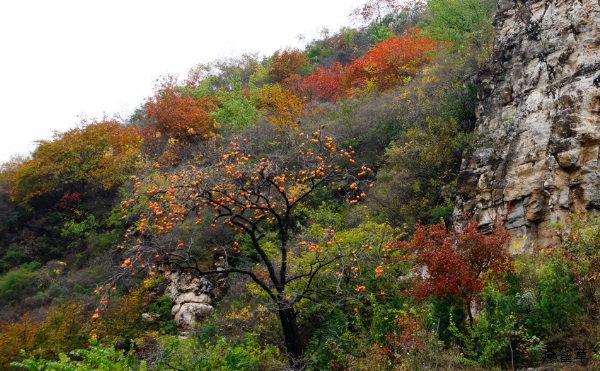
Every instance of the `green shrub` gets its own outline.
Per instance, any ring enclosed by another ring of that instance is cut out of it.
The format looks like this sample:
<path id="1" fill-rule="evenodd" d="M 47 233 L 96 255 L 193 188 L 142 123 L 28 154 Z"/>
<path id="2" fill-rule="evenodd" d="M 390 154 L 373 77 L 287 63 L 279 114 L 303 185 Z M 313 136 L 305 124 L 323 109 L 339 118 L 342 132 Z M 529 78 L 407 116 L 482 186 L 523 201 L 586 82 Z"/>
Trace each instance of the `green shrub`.
<path id="1" fill-rule="evenodd" d="M 69 242 L 68 247 L 73 248 L 79 247 L 91 233 L 99 227 L 98 223 L 93 215 L 89 215 L 84 219 L 78 221 L 75 219 L 70 219 L 66 220 L 61 228 L 60 232 L 60 236 L 64 239 Z"/>
<path id="2" fill-rule="evenodd" d="M 29 260 L 29 256 L 27 254 L 23 249 L 19 248 L 9 248 L 3 255 L 0 259 L 0 274 L 11 268 L 27 262 Z"/>
<path id="3" fill-rule="evenodd" d="M 39 283 L 34 278 L 35 272 L 41 268 L 41 264 L 38 262 L 32 262 L 21 265 L 19 268 L 10 271 L 0 277 L 0 302 L 5 306 L 12 305 L 24 298 L 26 295 L 35 293 Z"/>
<path id="4" fill-rule="evenodd" d="M 349 320 L 344 312 L 340 309 L 336 309 L 327 315 L 327 317 L 319 329 L 317 329 L 309 343 L 308 348 L 309 349 L 307 363 L 309 370 L 318 370 L 329 369 L 330 364 L 335 361 L 339 361 L 343 359 L 343 355 L 348 351 L 342 350 L 343 344 L 343 339 L 349 337 L 343 335 L 348 333 Z"/>
<path id="5" fill-rule="evenodd" d="M 161 333 L 166 334 L 174 335 L 177 330 L 177 326 L 174 320 L 171 315 L 171 311 L 173 304 L 171 298 L 167 295 L 163 295 L 157 299 L 150 305 L 149 309 L 149 313 L 158 315 L 158 319 L 153 323 L 152 328 L 157 328 Z"/>
<path id="6" fill-rule="evenodd" d="M 249 90 L 243 90 L 239 75 L 237 78 L 232 78 L 229 82 L 232 87 L 232 91 L 228 92 L 222 90 L 217 93 L 218 106 L 212 114 L 210 115 L 220 123 L 220 131 L 225 134 L 236 133 L 245 128 L 252 127 L 258 120 L 259 116 L 259 112 L 256 106 L 257 100 Z"/>
<path id="7" fill-rule="evenodd" d="M 452 304 L 450 300 L 442 298 L 437 298 L 430 301 L 428 315 L 426 322 L 427 327 L 436 334 L 437 338 L 443 342 L 447 346 L 453 346 L 455 338 L 450 329 L 452 322 L 454 326 L 464 330 L 467 317 L 466 311 L 462 307 L 458 307 Z"/>
<path id="8" fill-rule="evenodd" d="M 423 34 L 434 39 L 451 43 L 454 45 L 463 45 L 467 43 L 473 43 L 478 46 L 482 46 L 490 40 L 490 36 L 493 34 L 492 19 L 498 0 L 427 0 L 429 15 L 420 25 L 423 30 Z"/>
<path id="9" fill-rule="evenodd" d="M 554 259 L 545 262 L 536 272 L 536 285 L 532 288 L 533 299 L 526 320 L 527 327 L 536 335 L 550 342 L 558 340 L 564 335 L 565 331 L 572 331 L 577 319 L 581 317 L 582 311 L 577 288 L 574 283 L 563 258 L 556 254 Z"/>
<path id="10" fill-rule="evenodd" d="M 208 344 L 215 345 L 218 339 L 219 331 L 218 327 L 215 324 L 213 320 L 208 320 L 202 324 L 198 330 L 196 335 L 201 344 Z"/>
<path id="11" fill-rule="evenodd" d="M 388 39 L 394 35 L 391 29 L 384 24 L 376 23 L 372 23 L 368 28 L 367 33 L 370 39 L 375 43 L 379 43 L 387 39 Z"/>
<path id="12" fill-rule="evenodd" d="M 138 362 L 132 353 L 124 353 L 122 350 L 118 351 L 113 347 L 103 346 L 92 338 L 89 349 L 80 349 L 74 350 L 69 353 L 74 359 L 73 359 L 62 352 L 57 361 L 49 360 L 39 357 L 31 356 L 21 362 L 13 362 L 11 365 L 15 367 L 38 371 L 65 370 L 75 370 L 82 371 L 93 370 L 116 371 L 131 371 L 135 370 L 146 371 L 146 361 Z"/>
<path id="13" fill-rule="evenodd" d="M 496 285 L 490 284 L 484 290 L 482 294 L 483 308 L 472 328 L 466 326 L 462 331 L 457 328 L 452 318 L 450 323 L 449 330 L 461 347 L 465 362 L 489 368 L 500 365 L 514 368 L 517 346 L 521 338 L 516 316 L 512 313 L 513 307 L 509 296 L 502 294 Z"/>
<path id="14" fill-rule="evenodd" d="M 170 370 L 175 369 L 198 370 L 280 370 L 285 368 L 287 363 L 275 346 L 271 345 L 264 348 L 260 346 L 256 334 L 247 333 L 242 341 L 238 344 L 227 341 L 225 337 L 220 337 L 215 344 L 200 344 L 197 339 L 191 338 L 183 339 L 172 336 L 165 336 L 158 339 L 162 357 L 156 361 L 156 370 Z"/>

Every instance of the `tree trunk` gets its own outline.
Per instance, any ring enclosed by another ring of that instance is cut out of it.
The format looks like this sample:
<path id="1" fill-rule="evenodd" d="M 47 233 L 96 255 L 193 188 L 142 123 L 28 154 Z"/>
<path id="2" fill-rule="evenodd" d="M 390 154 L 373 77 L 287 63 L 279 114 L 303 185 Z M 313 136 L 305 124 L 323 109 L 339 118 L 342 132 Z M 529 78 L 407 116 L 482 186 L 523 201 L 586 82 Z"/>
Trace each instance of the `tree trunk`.
<path id="1" fill-rule="evenodd" d="M 303 348 L 299 330 L 296 319 L 296 314 L 293 308 L 287 300 L 281 300 L 278 304 L 278 312 L 284 335 L 286 350 L 287 348 L 289 362 L 293 370 L 304 370 Z"/>
<path id="2" fill-rule="evenodd" d="M 471 304 L 472 304 L 471 300 L 465 298 L 467 310 L 468 317 L 469 323 L 470 328 L 473 329 L 473 324 L 474 320 L 472 312 Z"/>

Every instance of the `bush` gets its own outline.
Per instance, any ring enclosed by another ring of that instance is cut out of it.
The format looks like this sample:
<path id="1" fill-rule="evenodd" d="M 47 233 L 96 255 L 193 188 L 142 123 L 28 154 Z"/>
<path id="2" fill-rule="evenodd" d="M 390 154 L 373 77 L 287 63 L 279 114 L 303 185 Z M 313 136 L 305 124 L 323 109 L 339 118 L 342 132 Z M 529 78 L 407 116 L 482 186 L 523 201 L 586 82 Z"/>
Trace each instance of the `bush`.
<path id="1" fill-rule="evenodd" d="M 152 323 L 150 327 L 158 330 L 164 334 L 174 335 L 177 331 L 177 326 L 174 320 L 171 315 L 171 311 L 173 304 L 171 298 L 167 295 L 163 295 L 157 299 L 152 303 L 148 309 L 149 313 L 154 314 L 158 316 L 157 320 Z"/>
<path id="2" fill-rule="evenodd" d="M 565 332 L 575 331 L 574 327 L 582 313 L 578 291 L 574 283 L 563 258 L 559 253 L 553 255 L 552 259 L 546 261 L 537 269 L 535 286 L 532 288 L 533 300 L 530 304 L 529 313 L 526 319 L 526 324 L 532 333 L 544 339 L 549 343 L 564 340 Z"/>
<path id="3" fill-rule="evenodd" d="M 118 351 L 113 347 L 107 347 L 97 343 L 95 340 L 91 340 L 89 349 L 77 349 L 68 353 L 76 359 L 72 359 L 64 353 L 60 353 L 58 361 L 49 360 L 39 357 L 31 356 L 21 362 L 15 362 L 10 365 L 31 370 L 41 371 L 48 370 L 76 370 L 85 371 L 90 370 L 121 371 L 146 370 L 146 363 L 137 361 L 132 353 L 125 353 L 122 351 Z"/>
<path id="4" fill-rule="evenodd" d="M 280 370 L 285 368 L 287 363 L 276 347 L 272 346 L 261 347 L 255 334 L 248 333 L 240 343 L 229 342 L 226 338 L 220 337 L 214 345 L 209 343 L 201 344 L 194 338 L 182 339 L 177 337 L 167 336 L 159 338 L 160 351 L 163 356 L 156 361 L 156 370 L 163 370 L 181 369 L 190 370 Z"/>
<path id="5" fill-rule="evenodd" d="M 453 186 L 460 167 L 460 161 L 463 150 L 468 147 L 471 137 L 462 131 L 457 121 L 436 122 L 430 121 L 426 127 L 414 127 L 402 134 L 398 141 L 387 150 L 387 167 L 380 172 L 373 197 L 378 204 L 377 209 L 395 225 L 412 225 L 420 220 L 438 223 L 433 217 L 446 216 L 451 207 Z"/>
<path id="6" fill-rule="evenodd" d="M 27 296 L 33 294 L 37 291 L 39 282 L 35 279 L 35 272 L 41 268 L 41 264 L 37 262 L 22 264 L 20 267 L 7 273 L 0 277 L 0 301 L 4 307 L 13 305 Z"/>
<path id="7" fill-rule="evenodd" d="M 96 328 L 98 338 L 104 341 L 119 345 L 119 347 L 128 348 L 132 340 L 141 337 L 147 329 L 146 326 L 141 325 L 141 314 L 147 312 L 150 306 L 151 299 L 148 287 L 142 287 L 133 291 L 127 295 L 119 298 L 115 303 L 111 303 L 108 311 L 100 316 L 99 320 L 102 325 Z"/>
<path id="8" fill-rule="evenodd" d="M 497 6 L 498 0 L 427 0 L 429 14 L 423 21 L 421 25 L 424 34 L 440 41 L 445 41 L 458 46 L 472 43 L 480 47 L 489 42 L 493 33 L 492 20 L 492 16 Z"/>
<path id="9" fill-rule="evenodd" d="M 520 340 L 517 318 L 510 312 L 515 308 L 510 306 L 511 300 L 500 292 L 497 286 L 492 283 L 484 289 L 482 294 L 483 308 L 472 328 L 468 327 L 458 330 L 452 316 L 449 331 L 455 337 L 454 339 L 461 347 L 466 363 L 473 363 L 487 368 L 501 365 L 505 368 L 510 367 L 514 368 L 517 346 Z"/>
<path id="10" fill-rule="evenodd" d="M 84 346 L 91 330 L 85 317 L 81 304 L 66 303 L 62 305 L 49 308 L 43 321 L 36 322 L 31 314 L 22 316 L 19 322 L 0 326 L 0 368 L 6 368 L 10 362 L 23 357 L 21 350 L 32 356 L 50 359 L 56 359 L 60 353 Z"/>
<path id="11" fill-rule="evenodd" d="M 124 128 L 120 123 L 113 120 L 93 123 L 61 133 L 55 133 L 52 141 L 39 141 L 31 159 L 20 164 L 14 175 L 14 185 L 10 191 L 12 201 L 34 209 L 47 209 L 64 206 L 65 196 L 71 201 L 76 201 L 70 197 L 76 195 L 85 195 L 92 191 L 112 192 L 125 181 L 130 171 L 135 169 L 142 141 L 135 128 Z"/>
<path id="12" fill-rule="evenodd" d="M 29 258 L 28 254 L 20 248 L 13 248 L 7 250 L 0 259 L 0 273 L 2 273 L 9 269 L 20 265 L 27 262 Z"/>

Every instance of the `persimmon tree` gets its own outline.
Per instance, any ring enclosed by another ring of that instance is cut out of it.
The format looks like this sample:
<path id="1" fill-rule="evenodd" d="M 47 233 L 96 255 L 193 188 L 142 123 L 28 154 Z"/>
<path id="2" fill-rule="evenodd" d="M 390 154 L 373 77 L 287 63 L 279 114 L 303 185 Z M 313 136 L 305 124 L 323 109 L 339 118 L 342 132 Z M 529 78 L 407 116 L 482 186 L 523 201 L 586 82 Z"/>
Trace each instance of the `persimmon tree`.
<path id="1" fill-rule="evenodd" d="M 365 196 L 354 192 L 360 189 L 358 177 L 368 176 L 372 170 L 363 167 L 353 177 L 343 172 L 339 164 L 341 160 L 353 165 L 352 153 L 338 148 L 331 137 L 319 130 L 310 135 L 299 133 L 288 143 L 282 143 L 281 151 L 268 157 L 254 158 L 246 148 L 246 141 L 237 139 L 231 142 L 229 150 L 215 163 L 199 167 L 192 166 L 174 174 L 166 174 L 142 186 L 140 180 L 134 185 L 138 190 L 134 198 L 123 203 L 125 207 L 147 200 L 147 210 L 141 214 L 136 224 L 137 231 L 130 231 L 125 244 L 119 247 L 127 252 L 127 257 L 122 266 L 125 272 L 134 272 L 138 267 L 153 275 L 159 263 L 200 276 L 213 275 L 239 274 L 249 277 L 272 303 L 279 317 L 290 362 L 293 368 L 301 369 L 304 349 L 297 322 L 296 303 L 314 294 L 316 277 L 329 268 L 335 269 L 335 262 L 343 257 L 330 243 L 324 246 L 299 242 L 293 239 L 295 214 L 299 205 L 307 201 L 316 189 L 340 180 L 349 189 L 348 198 L 352 196 L 351 204 Z M 220 223 L 239 237 L 230 246 L 236 254 L 253 254 L 256 262 L 250 266 L 230 264 L 218 268 L 206 268 L 191 252 L 187 243 L 180 240 L 174 245 L 153 243 L 159 236 L 170 234 L 177 225 L 189 223 L 190 218 L 196 220 L 194 226 L 187 224 L 187 229 L 202 228 L 203 219 L 215 227 Z M 296 264 L 298 255 L 304 255 L 304 265 Z"/>
<path id="2" fill-rule="evenodd" d="M 414 277 L 414 294 L 416 298 L 421 299 L 432 297 L 445 298 L 457 304 L 462 303 L 468 315 L 469 326 L 473 327 L 473 318 L 472 307 L 477 301 L 478 296 L 486 285 L 486 280 L 498 278 L 502 275 L 512 270 L 512 264 L 506 245 L 509 239 L 509 235 L 501 226 L 497 226 L 488 234 L 478 231 L 475 223 L 468 224 L 463 232 L 449 231 L 443 222 L 436 225 L 426 227 L 418 224 L 412 241 L 399 243 L 398 247 L 407 251 L 403 259 L 411 259 L 417 271 Z"/>

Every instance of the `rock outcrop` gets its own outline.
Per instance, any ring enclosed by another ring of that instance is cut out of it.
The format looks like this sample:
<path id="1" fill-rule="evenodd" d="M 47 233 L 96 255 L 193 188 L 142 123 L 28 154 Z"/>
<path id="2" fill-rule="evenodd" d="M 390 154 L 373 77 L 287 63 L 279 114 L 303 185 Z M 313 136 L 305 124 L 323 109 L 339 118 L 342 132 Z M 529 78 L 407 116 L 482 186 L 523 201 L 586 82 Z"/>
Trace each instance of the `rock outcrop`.
<path id="1" fill-rule="evenodd" d="M 454 217 L 457 222 L 465 222 L 464 214 L 476 220 L 482 228 L 494 222 L 495 218 L 501 217 L 512 236 L 517 250 L 523 251 L 533 246 L 542 247 L 557 241 L 552 223 L 563 223 L 570 213 L 600 210 L 600 0 L 500 0 L 494 22 L 496 35 L 492 57 L 480 74 L 478 121 L 480 136 L 474 149 L 463 158 L 462 169 L 458 179 L 458 199 Z"/>
<path id="2" fill-rule="evenodd" d="M 195 277 L 190 274 L 177 271 L 172 271 L 165 274 L 169 283 L 165 291 L 172 299 L 174 304 L 171 312 L 180 331 L 185 332 L 191 330 L 198 321 L 212 313 L 214 309 L 212 305 L 213 286 L 205 277 Z"/>

